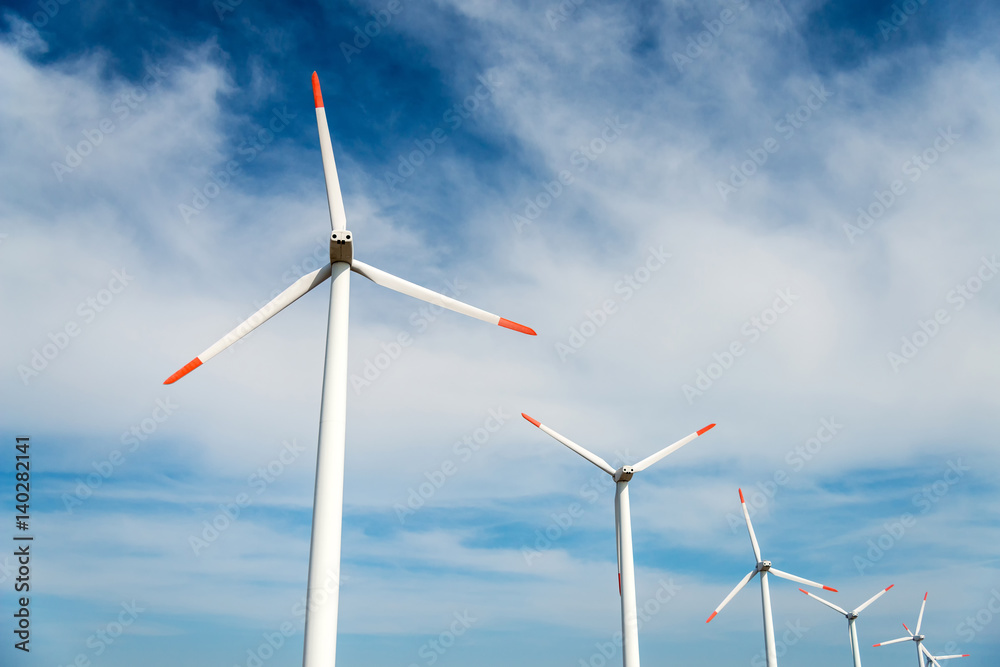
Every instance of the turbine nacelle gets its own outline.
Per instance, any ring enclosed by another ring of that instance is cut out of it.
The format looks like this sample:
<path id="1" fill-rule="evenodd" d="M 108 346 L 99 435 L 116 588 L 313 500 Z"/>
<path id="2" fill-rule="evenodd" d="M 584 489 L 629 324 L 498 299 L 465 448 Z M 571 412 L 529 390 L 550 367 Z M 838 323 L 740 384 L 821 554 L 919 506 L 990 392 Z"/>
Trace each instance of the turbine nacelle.
<path id="1" fill-rule="evenodd" d="M 633 475 L 636 471 L 634 466 L 623 466 L 613 473 L 613 478 L 615 482 L 625 482 L 630 481 Z"/>
<path id="2" fill-rule="evenodd" d="M 771 561 L 767 560 L 763 560 L 757 563 L 757 572 L 766 572 L 770 570 L 772 566 Z"/>
<path id="3" fill-rule="evenodd" d="M 336 230 L 331 233 L 330 248 L 330 263 L 343 262 L 351 265 L 353 262 L 353 235 L 351 231 L 347 230 Z"/>

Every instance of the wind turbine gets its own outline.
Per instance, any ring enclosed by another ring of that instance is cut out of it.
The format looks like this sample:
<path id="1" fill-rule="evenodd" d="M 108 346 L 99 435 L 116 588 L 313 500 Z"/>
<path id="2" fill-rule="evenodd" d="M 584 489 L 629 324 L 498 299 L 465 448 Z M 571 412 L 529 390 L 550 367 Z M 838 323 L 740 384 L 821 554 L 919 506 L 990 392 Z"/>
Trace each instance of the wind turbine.
<path id="1" fill-rule="evenodd" d="M 848 622 L 849 640 L 851 644 L 854 662 L 854 667 L 861 667 L 860 654 L 855 623 L 861 611 L 878 599 L 886 592 L 894 586 L 891 585 L 882 590 L 851 612 L 847 612 L 838 606 L 814 594 L 799 588 L 800 591 L 845 616 Z"/>
<path id="2" fill-rule="evenodd" d="M 314 502 L 310 551 L 303 667 L 332 667 L 335 663 L 339 594 L 345 448 L 349 291 L 350 271 L 355 272 L 379 285 L 447 309 L 526 334 L 536 335 L 532 329 L 414 284 L 355 259 L 353 252 L 354 234 L 346 229 L 346 218 L 318 76 L 314 71 L 312 82 L 332 232 L 330 241 L 329 264 L 302 277 L 245 321 L 167 379 L 163 384 L 172 384 L 227 348 L 311 290 L 332 276 L 321 407 Z"/>
<path id="3" fill-rule="evenodd" d="M 746 522 L 755 557 L 757 562 L 754 570 L 747 574 L 726 597 L 707 619 L 706 623 L 710 622 L 729 601 L 756 575 L 760 574 L 763 618 L 764 626 L 766 662 L 767 667 L 777 667 L 777 661 L 768 578 L 769 573 L 779 577 L 837 593 L 836 589 L 797 576 L 774 568 L 769 560 L 763 560 L 741 489 L 739 491 L 742 509 Z"/>
<path id="4" fill-rule="evenodd" d="M 926 636 L 920 634 L 920 630 L 928 593 L 925 592 L 915 629 L 912 633 L 904 623 L 903 625 L 909 636 L 874 644 L 873 647 L 878 647 L 905 641 L 915 641 L 917 648 L 918 667 L 923 667 L 932 663 L 940 667 L 939 660 L 958 658 L 965 657 L 969 657 L 969 654 L 961 654 L 942 656 L 934 656 L 924 647 L 922 643 Z M 926 656 L 926 664 L 923 657 Z"/>
<path id="5" fill-rule="evenodd" d="M 615 521 L 618 559 L 618 574 L 621 603 L 623 662 L 624 667 L 639 667 L 639 655 L 636 598 L 628 484 L 634 474 L 647 468 L 690 442 L 717 425 L 711 424 L 664 448 L 631 466 L 625 465 L 616 470 L 606 461 L 526 414 L 521 413 L 525 419 L 564 445 L 612 476 L 616 484 L 615 509 Z"/>

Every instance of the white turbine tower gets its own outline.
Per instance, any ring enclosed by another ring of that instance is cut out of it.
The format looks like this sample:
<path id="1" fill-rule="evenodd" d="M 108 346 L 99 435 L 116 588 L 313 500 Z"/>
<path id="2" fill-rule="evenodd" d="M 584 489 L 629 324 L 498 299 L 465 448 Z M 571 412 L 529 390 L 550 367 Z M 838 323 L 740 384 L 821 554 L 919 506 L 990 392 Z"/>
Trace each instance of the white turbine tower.
<path id="1" fill-rule="evenodd" d="M 939 660 L 958 658 L 965 657 L 969 657 L 969 654 L 959 654 L 943 656 L 934 656 L 924 647 L 922 643 L 926 636 L 920 634 L 920 630 L 928 593 L 925 592 L 915 629 L 912 633 L 904 623 L 903 625 L 909 636 L 874 644 L 873 647 L 878 647 L 905 641 L 915 641 L 917 649 L 918 666 L 922 667 L 933 664 L 940 667 Z"/>
<path id="2" fill-rule="evenodd" d="M 603 459 L 522 412 L 525 419 L 610 475 L 616 483 L 615 516 L 618 563 L 618 573 L 621 602 L 623 661 L 624 667 L 639 667 L 639 652 L 635 582 L 628 483 L 634 474 L 647 468 L 714 427 L 713 423 L 664 448 L 631 466 L 625 465 L 616 470 Z"/>
<path id="3" fill-rule="evenodd" d="M 860 653 L 859 649 L 856 626 L 855 624 L 860 612 L 879 598 L 886 592 L 894 586 L 891 585 L 882 590 L 851 612 L 847 612 L 838 606 L 814 594 L 799 588 L 800 591 L 845 616 L 848 622 L 849 639 L 852 649 L 854 663 L 854 667 L 861 667 Z"/>
<path id="4" fill-rule="evenodd" d="M 530 335 L 536 335 L 531 329 L 409 282 L 357 260 L 353 256 L 353 233 L 346 229 L 346 217 L 318 77 L 314 71 L 312 82 L 332 231 L 330 245 L 330 264 L 304 276 L 224 337 L 168 378 L 164 384 L 171 384 L 212 358 L 332 276 L 321 407 L 312 529 L 310 551 L 303 663 L 305 667 L 331 667 L 335 664 L 339 595 L 346 419 L 349 282 L 351 270 L 382 286 L 450 310 Z"/>
<path id="5" fill-rule="evenodd" d="M 764 627 L 766 661 L 767 667 L 777 667 L 777 659 L 768 578 L 769 573 L 779 577 L 826 590 L 837 592 L 837 590 L 819 583 L 799 577 L 772 567 L 771 561 L 762 559 L 760 548 L 755 535 L 741 489 L 739 491 L 742 510 L 745 518 L 756 561 L 755 569 L 748 573 L 726 597 L 707 619 L 706 623 L 710 622 L 729 601 L 756 575 L 760 574 L 763 619 Z"/>

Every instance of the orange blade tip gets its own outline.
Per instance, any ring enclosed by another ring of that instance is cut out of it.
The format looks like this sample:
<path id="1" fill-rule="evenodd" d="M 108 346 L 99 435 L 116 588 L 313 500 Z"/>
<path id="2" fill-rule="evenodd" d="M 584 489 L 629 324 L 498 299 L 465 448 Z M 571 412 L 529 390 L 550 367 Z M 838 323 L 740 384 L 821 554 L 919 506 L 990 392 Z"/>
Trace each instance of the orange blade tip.
<path id="1" fill-rule="evenodd" d="M 529 335 L 536 336 L 536 332 L 530 328 L 504 318 L 500 318 L 499 323 L 498 321 L 499 326 L 503 327 Z"/>
<path id="2" fill-rule="evenodd" d="M 833 592 L 839 592 L 837 589 L 829 587 L 824 585 L 824 586 L 821 587 L 825 590 L 827 590 Z"/>
<path id="3" fill-rule="evenodd" d="M 716 426 L 716 424 L 712 423 L 701 429 L 697 431 L 697 435 L 699 436 Z"/>
<path id="4" fill-rule="evenodd" d="M 197 357 L 184 366 L 168 378 L 163 384 L 172 384 L 195 369 L 202 365 L 202 361 Z"/>
<path id="5" fill-rule="evenodd" d="M 324 107 L 318 75 L 314 70 L 312 77 L 312 84 L 316 109 Z"/>
<path id="6" fill-rule="evenodd" d="M 894 585 L 894 584 L 889 586 L 884 590 L 887 591 L 893 587 Z"/>
<path id="7" fill-rule="evenodd" d="M 741 503 L 745 503 L 744 499 L 741 488 L 740 490 L 739 488 L 739 492 Z"/>
<path id="8" fill-rule="evenodd" d="M 926 601 L 928 594 L 929 593 L 925 592 L 924 600 Z"/>
<path id="9" fill-rule="evenodd" d="M 706 621 L 706 623 L 710 622 L 717 614 L 717 612 L 713 612 L 708 618 Z"/>
<path id="10" fill-rule="evenodd" d="M 524 418 L 535 426 L 540 428 L 540 422 L 536 420 L 524 413 L 521 413 L 523 418 Z"/>
<path id="11" fill-rule="evenodd" d="M 806 591 L 803 589 L 799 588 L 798 590 L 803 593 L 809 595 L 808 591 Z"/>

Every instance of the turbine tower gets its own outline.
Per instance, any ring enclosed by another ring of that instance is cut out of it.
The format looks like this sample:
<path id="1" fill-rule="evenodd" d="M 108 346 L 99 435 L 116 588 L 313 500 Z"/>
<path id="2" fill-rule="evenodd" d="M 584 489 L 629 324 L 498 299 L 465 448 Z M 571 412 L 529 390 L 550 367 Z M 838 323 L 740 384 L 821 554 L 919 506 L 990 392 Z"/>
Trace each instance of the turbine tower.
<path id="1" fill-rule="evenodd" d="M 881 591 L 852 611 L 848 612 L 836 605 L 814 594 L 799 588 L 801 592 L 840 613 L 846 617 L 848 622 L 849 640 L 851 644 L 854 663 L 854 667 L 861 667 L 860 653 L 859 648 L 856 628 L 855 624 L 860 612 L 879 598 L 886 592 L 894 586 L 891 585 Z"/>
<path id="2" fill-rule="evenodd" d="M 748 573 L 726 597 L 707 619 L 706 623 L 711 622 L 723 607 L 756 575 L 760 574 L 763 621 L 764 625 L 766 663 L 768 667 L 777 667 L 777 661 L 768 578 L 769 573 L 779 577 L 826 590 L 837 592 L 834 588 L 782 571 L 772 567 L 771 561 L 762 559 L 759 545 L 755 535 L 741 489 L 739 491 L 742 510 L 745 518 L 756 562 L 755 569 Z"/>
<path id="3" fill-rule="evenodd" d="M 873 647 L 878 647 L 905 641 L 915 641 L 917 649 L 918 667 L 926 667 L 932 664 L 940 667 L 939 660 L 951 659 L 965 657 L 969 657 L 969 654 L 960 654 L 941 656 L 934 656 L 924 647 L 922 643 L 926 636 L 920 634 L 920 630 L 928 593 L 925 592 L 915 629 L 912 633 L 904 623 L 903 625 L 909 636 L 874 644 Z"/>
<path id="4" fill-rule="evenodd" d="M 639 667 L 638 629 L 629 494 L 627 485 L 635 473 L 642 471 L 714 427 L 713 423 L 664 448 L 633 465 L 624 465 L 616 470 L 603 459 L 522 412 L 525 419 L 611 476 L 616 484 L 615 507 L 615 523 L 618 559 L 618 574 L 621 603 L 623 663 L 624 667 Z"/>
<path id="5" fill-rule="evenodd" d="M 414 284 L 355 259 L 353 250 L 354 234 L 347 230 L 346 218 L 318 76 L 314 71 L 312 82 L 332 232 L 329 250 L 330 263 L 302 277 L 236 328 L 168 378 L 163 384 L 172 384 L 227 348 L 327 279 L 332 277 L 321 406 L 309 565 L 303 667 L 331 667 L 335 666 L 339 595 L 345 451 L 348 329 L 350 272 L 355 272 L 377 284 L 438 306 L 525 334 L 536 335 L 532 329 Z"/>

